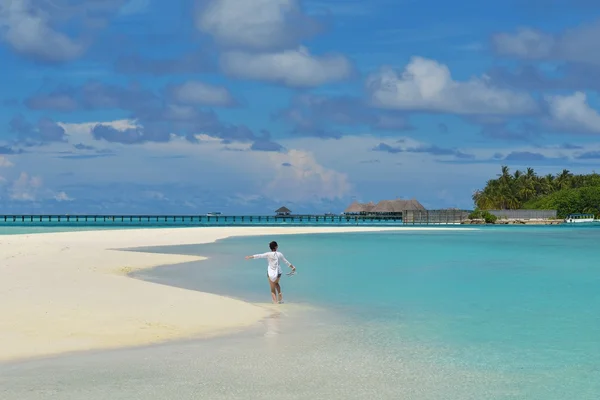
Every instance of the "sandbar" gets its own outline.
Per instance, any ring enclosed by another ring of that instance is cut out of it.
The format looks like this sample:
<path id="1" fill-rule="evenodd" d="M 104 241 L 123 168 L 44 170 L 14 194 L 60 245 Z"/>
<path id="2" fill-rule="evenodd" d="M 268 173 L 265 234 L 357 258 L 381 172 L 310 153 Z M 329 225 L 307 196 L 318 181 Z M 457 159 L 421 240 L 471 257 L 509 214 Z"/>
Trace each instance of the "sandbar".
<path id="1" fill-rule="evenodd" d="M 201 244 L 236 236 L 303 234 L 404 230 L 451 229 L 457 228 L 385 227 L 193 227 L 189 228 L 157 228 L 43 233 L 0 236 L 0 248 L 3 260 L 0 269 L 0 362 L 16 361 L 74 352 L 146 345 L 179 339 L 201 338 L 230 332 L 252 326 L 268 316 L 272 308 L 222 296 L 147 282 L 131 278 L 126 274 L 132 271 L 199 260 L 204 257 L 137 252 L 122 250 L 140 247 Z"/>

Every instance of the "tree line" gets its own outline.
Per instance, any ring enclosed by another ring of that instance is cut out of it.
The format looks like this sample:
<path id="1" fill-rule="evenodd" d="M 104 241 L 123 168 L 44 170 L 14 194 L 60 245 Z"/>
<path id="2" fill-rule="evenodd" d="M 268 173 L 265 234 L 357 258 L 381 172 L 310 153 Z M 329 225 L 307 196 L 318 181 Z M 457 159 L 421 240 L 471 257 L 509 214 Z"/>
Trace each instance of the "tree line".
<path id="1" fill-rule="evenodd" d="M 575 175 L 566 169 L 556 175 L 548 174 L 540 177 L 532 168 L 528 168 L 524 171 L 518 170 L 512 174 L 507 166 L 502 166 L 501 171 L 497 178 L 488 180 L 483 189 L 475 191 L 472 197 L 476 208 L 480 210 L 507 209 L 557 209 L 560 218 L 564 218 L 565 214 L 581 212 L 599 214 L 600 210 L 600 174 L 595 173 Z"/>

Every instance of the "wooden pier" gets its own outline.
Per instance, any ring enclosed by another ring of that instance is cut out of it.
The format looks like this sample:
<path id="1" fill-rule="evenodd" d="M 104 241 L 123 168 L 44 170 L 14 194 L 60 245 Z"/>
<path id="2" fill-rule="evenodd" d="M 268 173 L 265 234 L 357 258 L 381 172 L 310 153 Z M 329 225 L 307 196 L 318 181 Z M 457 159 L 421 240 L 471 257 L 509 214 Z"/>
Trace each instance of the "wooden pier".
<path id="1" fill-rule="evenodd" d="M 145 225 L 156 226 L 239 226 L 246 225 L 250 226 L 271 225 L 367 225 L 438 224 L 458 224 L 468 217 L 468 212 L 441 213 L 433 211 L 424 211 L 420 212 L 406 211 L 405 213 L 394 215 L 286 215 L 264 216 L 243 215 L 239 216 L 231 215 L 50 215 L 46 214 L 30 215 L 0 215 L 0 225 L 37 225 L 41 226 L 56 225 L 77 225 L 92 226 L 96 225 L 123 226 Z"/>
<path id="2" fill-rule="evenodd" d="M 59 225 L 70 224 L 93 225 L 117 225 L 121 226 L 142 225 L 160 226 L 165 225 L 215 226 L 222 225 L 283 225 L 296 224 L 301 225 L 314 224 L 318 225 L 325 224 L 343 224 L 372 223 L 376 224 L 387 223 L 402 224 L 402 219 L 398 217 L 371 217 L 367 218 L 358 216 L 331 215 L 297 215 L 275 216 L 262 216 L 244 215 L 240 216 L 230 215 L 2 215 L 0 219 L 0 225 Z"/>

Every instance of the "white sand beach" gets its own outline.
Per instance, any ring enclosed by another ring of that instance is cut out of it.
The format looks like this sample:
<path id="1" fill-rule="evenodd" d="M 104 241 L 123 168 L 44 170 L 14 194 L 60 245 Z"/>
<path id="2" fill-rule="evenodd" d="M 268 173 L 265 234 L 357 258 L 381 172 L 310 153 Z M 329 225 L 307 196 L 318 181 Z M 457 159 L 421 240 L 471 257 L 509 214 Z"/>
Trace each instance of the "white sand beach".
<path id="1" fill-rule="evenodd" d="M 270 311 L 268 306 L 248 303 L 225 297 L 141 281 L 128 277 L 126 273 L 136 270 L 193 261 L 202 258 L 190 256 L 122 251 L 117 249 L 141 247 L 208 243 L 232 236 L 269 235 L 269 241 L 277 235 L 290 234 L 399 230 L 452 229 L 456 228 L 416 228 L 320 227 L 295 228 L 275 227 L 203 227 L 197 228 L 137 229 L 69 232 L 0 236 L 0 248 L 3 256 L 0 272 L 0 361 L 20 360 L 72 352 L 144 345 L 172 340 L 215 335 L 251 326 L 266 317 Z M 240 254 L 241 263 L 245 254 Z"/>

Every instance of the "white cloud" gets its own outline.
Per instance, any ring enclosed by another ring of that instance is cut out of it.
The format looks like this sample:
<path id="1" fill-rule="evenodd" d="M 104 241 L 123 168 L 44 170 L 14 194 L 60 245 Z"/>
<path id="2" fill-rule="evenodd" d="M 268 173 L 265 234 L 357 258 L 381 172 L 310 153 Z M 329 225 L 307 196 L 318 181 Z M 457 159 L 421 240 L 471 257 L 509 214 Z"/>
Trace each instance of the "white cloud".
<path id="1" fill-rule="evenodd" d="M 514 33 L 500 33 L 493 36 L 492 41 L 497 53 L 508 56 L 514 56 L 527 59 L 551 59 L 600 65 L 600 42 L 598 38 L 600 34 L 600 19 L 593 23 L 581 25 L 558 34 L 551 34 L 530 28 L 520 28 Z"/>
<path id="2" fill-rule="evenodd" d="M 255 54 L 239 51 L 228 52 L 221 56 L 221 66 L 224 72 L 235 77 L 272 82 L 294 87 L 310 87 L 347 79 L 352 73 L 353 69 L 351 63 L 344 56 L 336 54 L 329 54 L 321 56 L 311 55 L 307 48 L 302 47 L 292 50 L 286 50 L 275 53 L 265 53 Z"/>
<path id="3" fill-rule="evenodd" d="M 493 38 L 493 43 L 497 52 L 502 55 L 510 55 L 525 58 L 544 58 L 550 55 L 556 42 L 552 36 L 539 31 L 528 28 L 520 28 L 515 34 L 503 33 L 496 34 Z"/>
<path id="4" fill-rule="evenodd" d="M 471 187 L 478 187 L 497 172 L 503 157 L 513 152 L 536 153 L 549 157 L 576 156 L 580 150 L 561 147 L 542 149 L 535 146 L 495 148 L 459 147 L 462 153 L 475 155 L 476 159 L 489 161 L 473 165 L 470 158 L 455 158 L 468 164 L 449 163 L 441 165 L 438 160 L 453 161 L 444 146 L 427 143 L 407 137 L 371 135 L 345 136 L 338 140 L 324 140 L 312 137 L 292 137 L 276 140 L 288 150 L 283 152 L 249 151 L 250 144 L 239 142 L 224 143 L 218 138 L 200 132 L 194 136 L 201 142 L 194 145 L 180 136 L 173 136 L 169 142 L 149 142 L 130 146 L 107 142 L 103 144 L 112 152 L 112 157 L 82 158 L 61 158 L 56 155 L 65 151 L 90 152 L 76 149 L 69 143 L 51 143 L 11 157 L 17 165 L 27 165 L 28 179 L 20 178 L 20 191 L 13 194 L 19 198 L 48 199 L 54 204 L 88 210 L 86 203 L 134 204 L 134 209 L 140 202 L 150 209 L 177 212 L 183 207 L 188 211 L 192 209 L 186 202 L 205 212 L 240 207 L 261 210 L 261 204 L 271 201 L 290 205 L 297 209 L 299 204 L 306 206 L 336 202 L 343 204 L 353 195 L 369 194 L 369 201 L 400 196 L 436 203 L 439 190 L 455 194 L 456 203 L 447 200 L 444 206 L 470 207 Z M 95 145 L 88 130 L 94 123 L 86 124 L 89 138 L 83 138 L 81 126 L 63 124 L 70 138 L 77 131 L 77 140 Z M 35 191 L 23 182 L 31 182 L 31 176 L 43 177 L 45 187 L 59 189 L 55 191 L 42 188 Z M 71 203 L 55 201 L 63 197 L 58 190 L 68 193 L 67 197 L 78 199 Z M 129 125 L 120 121 L 105 123 L 125 130 Z M 387 144 L 392 151 L 372 151 L 381 143 Z M 600 144 L 588 144 L 585 151 L 598 151 Z M 556 172 L 558 167 L 548 164 L 542 171 Z M 12 187 L 11 182 L 17 178 L 5 175 L 8 179 L 5 191 Z M 522 165 L 524 161 L 518 159 L 507 162 L 511 165 Z M 497 152 L 504 155 L 492 161 Z"/>
<path id="5" fill-rule="evenodd" d="M 10 167 L 14 166 L 14 164 L 4 156 L 0 156 L 0 167 L 5 167 L 3 168 Z"/>
<path id="6" fill-rule="evenodd" d="M 7 192 L 9 199 L 19 202 L 33 202 L 49 200 L 53 199 L 58 202 L 69 201 L 73 200 L 65 191 L 56 192 L 44 187 L 42 177 L 37 175 L 34 176 L 27 172 L 21 171 L 17 178 L 13 180 L 2 178 L 0 179 L 6 187 L 4 188 Z"/>
<path id="7" fill-rule="evenodd" d="M 467 81 L 454 81 L 448 67 L 433 60 L 414 56 L 400 76 L 390 68 L 384 68 L 378 73 L 371 75 L 367 80 L 367 88 L 369 92 L 371 102 L 376 106 L 385 108 L 470 114 L 523 115 L 534 113 L 537 109 L 537 105 L 530 95 L 496 87 L 486 78 L 472 78 Z"/>
<path id="8" fill-rule="evenodd" d="M 55 194 L 54 197 L 55 200 L 60 202 L 63 201 L 73 201 L 74 199 L 70 197 L 63 191 L 62 191 Z"/>
<path id="9" fill-rule="evenodd" d="M 272 153 L 268 155 L 274 163 L 275 175 L 266 187 L 264 194 L 277 199 L 282 198 L 298 201 L 307 201 L 317 198 L 325 198 L 329 199 L 342 198 L 352 190 L 347 175 L 331 169 L 326 168 L 319 164 L 312 153 L 304 150 L 291 150 L 286 153 Z"/>
<path id="10" fill-rule="evenodd" d="M 588 105 L 586 93 L 581 92 L 577 92 L 569 96 L 562 96 L 558 95 L 545 97 L 549 107 L 549 113 L 551 118 L 549 122 L 556 129 L 568 130 L 577 132 L 600 133 L 600 114 Z"/>
<path id="11" fill-rule="evenodd" d="M 114 152 L 114 157 L 101 157 L 81 160 L 73 159 L 56 159 L 55 154 L 66 147 L 73 147 L 68 144 L 56 143 L 37 149 L 42 153 L 21 155 L 36 173 L 48 173 L 48 160 L 52 160 L 53 186 L 66 184 L 74 186 L 91 182 L 98 184 L 111 184 L 118 175 L 119 182 L 131 182 L 135 184 L 149 183 L 158 185 L 175 184 L 224 192 L 235 186 L 237 192 L 246 196 L 256 195 L 269 196 L 274 195 L 278 187 L 291 189 L 278 192 L 278 198 L 294 200 L 319 198 L 333 199 L 345 196 L 350 188 L 344 175 L 333 168 L 323 166 L 319 159 L 303 148 L 292 149 L 287 152 L 269 152 L 249 151 L 251 143 L 233 142 L 223 144 L 221 139 L 202 133 L 194 135 L 200 143 L 192 144 L 183 137 L 173 136 L 170 142 L 151 142 L 130 146 L 113 143 L 104 143 L 105 148 Z M 78 143 L 95 146 L 89 130 L 98 122 L 82 124 L 62 124 L 69 138 L 75 137 Z M 124 121 L 102 123 L 121 130 L 128 129 L 132 123 Z M 280 165 L 287 162 L 293 164 L 296 168 L 284 171 Z M 154 199 L 158 199 L 158 192 L 145 191 L 144 196 L 152 195 Z M 70 174 L 74 169 L 76 164 L 77 174 Z"/>
<path id="12" fill-rule="evenodd" d="M 318 23 L 302 12 L 298 0 L 199 0 L 200 6 L 196 21 L 197 28 L 204 32 L 212 35 L 220 45 L 257 50 L 266 50 L 279 49 L 289 46 L 295 46 L 304 38 L 309 36 L 318 30 Z"/>
<path id="13" fill-rule="evenodd" d="M 95 140 L 91 134 L 91 129 L 99 123 L 95 122 L 83 123 L 69 123 L 57 122 L 57 124 L 63 128 L 70 144 L 74 145 L 81 144 L 88 146 L 93 146 L 99 149 L 107 149 L 108 147 L 105 143 Z M 104 122 L 101 124 L 123 131 L 130 129 L 135 129 L 140 127 L 134 120 L 114 120 L 116 121 Z"/>
<path id="14" fill-rule="evenodd" d="M 23 201 L 35 201 L 37 197 L 39 191 L 42 186 L 42 181 L 40 177 L 34 176 L 30 176 L 25 172 L 21 172 L 19 178 L 14 181 L 9 189 L 9 195 L 12 200 Z"/>
<path id="15" fill-rule="evenodd" d="M 71 60 L 80 56 L 85 49 L 82 43 L 78 43 L 62 33 L 52 29 L 50 15 L 34 5 L 31 0 L 10 0 L 0 7 L 0 34 L 3 40 L 20 53 L 41 58 L 50 61 L 62 61 Z"/>
<path id="16" fill-rule="evenodd" d="M 213 85 L 197 81 L 188 81 L 182 84 L 174 86 L 170 88 L 173 99 L 177 102 L 185 104 L 212 106 L 230 106 L 234 104 L 235 100 L 227 88 Z"/>

